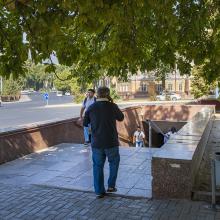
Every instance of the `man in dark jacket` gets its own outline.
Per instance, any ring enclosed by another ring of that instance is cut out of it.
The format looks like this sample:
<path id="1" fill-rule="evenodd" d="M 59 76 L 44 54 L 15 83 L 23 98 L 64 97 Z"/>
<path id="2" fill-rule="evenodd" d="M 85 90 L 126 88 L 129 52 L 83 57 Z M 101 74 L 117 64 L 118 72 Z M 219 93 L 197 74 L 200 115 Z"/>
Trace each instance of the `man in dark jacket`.
<path id="1" fill-rule="evenodd" d="M 96 102 L 89 107 L 85 114 L 84 121 L 84 127 L 91 123 L 92 136 L 91 140 L 92 152 L 93 166 L 94 184 L 95 192 L 98 198 L 102 198 L 105 194 L 104 179 L 104 173 L 103 171 L 106 158 L 107 157 L 109 162 L 110 172 L 108 183 L 108 192 L 115 192 L 117 191 L 115 187 L 119 165 L 120 158 L 119 151 L 119 146 L 118 135 L 116 127 L 116 121 L 123 121 L 124 115 L 118 107 L 112 100 L 110 97 L 110 92 L 109 88 L 105 87 L 99 87 L 97 94 L 97 98 Z"/>

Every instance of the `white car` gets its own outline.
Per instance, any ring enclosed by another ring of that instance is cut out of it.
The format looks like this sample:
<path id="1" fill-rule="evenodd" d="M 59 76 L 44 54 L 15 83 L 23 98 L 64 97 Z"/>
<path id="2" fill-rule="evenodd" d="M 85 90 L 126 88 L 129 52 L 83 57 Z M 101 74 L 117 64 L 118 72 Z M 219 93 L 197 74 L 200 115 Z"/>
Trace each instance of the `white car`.
<path id="1" fill-rule="evenodd" d="M 171 93 L 163 93 L 157 96 L 156 97 L 157 100 L 160 101 L 170 100 L 173 101 L 181 100 L 181 96 L 180 95 L 173 92 L 169 92 Z"/>
<path id="2" fill-rule="evenodd" d="M 56 96 L 60 97 L 63 96 L 63 92 L 61 91 L 57 91 Z"/>
<path id="3" fill-rule="evenodd" d="M 70 92 L 65 92 L 66 97 L 67 96 L 70 96 L 71 95 Z"/>
<path id="4" fill-rule="evenodd" d="M 22 90 L 21 93 L 23 95 L 30 94 L 32 92 L 29 90 Z"/>

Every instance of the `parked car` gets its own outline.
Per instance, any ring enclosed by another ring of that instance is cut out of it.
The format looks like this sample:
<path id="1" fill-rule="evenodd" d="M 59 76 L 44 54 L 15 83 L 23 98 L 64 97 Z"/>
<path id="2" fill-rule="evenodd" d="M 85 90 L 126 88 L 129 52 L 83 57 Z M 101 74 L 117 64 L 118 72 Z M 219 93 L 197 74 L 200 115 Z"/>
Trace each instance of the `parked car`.
<path id="1" fill-rule="evenodd" d="M 56 93 L 57 92 L 56 88 L 52 88 L 51 91 L 52 92 Z"/>
<path id="2" fill-rule="evenodd" d="M 65 93 L 66 96 L 70 96 L 72 94 L 68 91 L 66 92 Z"/>
<path id="3" fill-rule="evenodd" d="M 31 91 L 27 89 L 26 90 L 22 90 L 21 93 L 22 95 L 26 95 L 31 93 Z"/>
<path id="4" fill-rule="evenodd" d="M 60 97 L 63 96 L 63 92 L 61 91 L 57 91 L 56 94 L 56 96 Z"/>
<path id="5" fill-rule="evenodd" d="M 156 98 L 158 101 L 162 101 L 169 100 L 176 101 L 181 99 L 181 96 L 180 95 L 173 92 L 167 93 L 163 93 L 165 92 L 161 93 L 161 94 L 156 96 Z"/>

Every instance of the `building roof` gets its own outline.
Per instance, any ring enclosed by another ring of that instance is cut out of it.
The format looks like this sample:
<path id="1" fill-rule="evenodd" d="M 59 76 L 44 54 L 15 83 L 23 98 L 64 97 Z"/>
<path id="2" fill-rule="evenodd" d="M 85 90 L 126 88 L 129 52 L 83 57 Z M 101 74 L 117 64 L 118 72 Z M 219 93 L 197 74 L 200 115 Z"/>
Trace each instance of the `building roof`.
<path id="1" fill-rule="evenodd" d="M 131 80 L 144 80 L 148 81 L 157 80 L 156 73 L 157 72 L 152 71 L 150 72 L 143 72 L 145 73 L 138 72 L 137 74 L 133 75 L 132 75 L 128 78 Z M 190 76 L 185 75 L 181 75 L 179 71 L 178 70 L 175 77 L 175 72 L 168 73 L 166 79 L 167 80 L 174 80 L 175 78 L 178 79 L 185 79 Z"/>

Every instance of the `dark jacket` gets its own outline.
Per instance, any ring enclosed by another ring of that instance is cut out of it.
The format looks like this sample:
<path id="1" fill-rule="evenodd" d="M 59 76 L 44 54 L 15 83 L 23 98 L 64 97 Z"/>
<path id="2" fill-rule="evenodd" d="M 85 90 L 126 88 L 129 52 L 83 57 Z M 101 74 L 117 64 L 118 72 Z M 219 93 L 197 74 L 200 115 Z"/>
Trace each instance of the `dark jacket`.
<path id="1" fill-rule="evenodd" d="M 85 113 L 84 122 L 84 126 L 88 127 L 88 124 L 91 124 L 92 135 L 91 142 L 92 147 L 97 148 L 109 148 L 119 146 L 118 135 L 116 127 L 116 120 L 121 121 L 123 121 L 124 117 L 123 113 L 121 111 L 116 104 L 110 102 L 105 100 L 106 101 L 101 101 L 98 99 L 96 100 L 98 101 L 91 105 Z"/>

